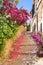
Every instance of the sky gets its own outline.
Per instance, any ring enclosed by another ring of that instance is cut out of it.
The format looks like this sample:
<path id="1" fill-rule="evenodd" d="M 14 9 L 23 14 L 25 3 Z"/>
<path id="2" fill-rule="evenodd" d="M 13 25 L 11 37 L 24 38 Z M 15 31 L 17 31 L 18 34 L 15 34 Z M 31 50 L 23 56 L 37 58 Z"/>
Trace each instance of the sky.
<path id="1" fill-rule="evenodd" d="M 19 8 L 23 6 L 23 7 L 29 11 L 32 9 L 32 0 L 20 0 L 20 1 L 17 6 Z"/>

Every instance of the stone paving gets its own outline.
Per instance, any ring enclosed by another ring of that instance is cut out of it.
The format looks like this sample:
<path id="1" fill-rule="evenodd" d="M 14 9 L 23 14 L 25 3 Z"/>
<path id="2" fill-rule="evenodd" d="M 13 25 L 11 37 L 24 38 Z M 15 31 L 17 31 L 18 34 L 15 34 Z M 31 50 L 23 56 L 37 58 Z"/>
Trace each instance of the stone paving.
<path id="1" fill-rule="evenodd" d="M 20 45 L 20 49 L 16 52 L 14 53 L 19 53 L 18 56 L 17 56 L 12 59 L 7 59 L 3 60 L 3 61 L 0 65 L 34 65 L 38 60 L 39 59 L 36 55 L 36 51 L 37 47 L 36 44 L 30 36 L 29 33 L 26 32 L 25 35 L 24 39 L 22 40 L 22 44 Z"/>

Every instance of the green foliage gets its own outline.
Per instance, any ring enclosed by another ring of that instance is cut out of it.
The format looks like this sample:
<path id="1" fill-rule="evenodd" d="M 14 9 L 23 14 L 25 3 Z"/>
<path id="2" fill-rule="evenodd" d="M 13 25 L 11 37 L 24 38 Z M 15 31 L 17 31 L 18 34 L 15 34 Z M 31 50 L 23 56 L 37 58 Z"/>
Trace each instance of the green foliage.
<path id="1" fill-rule="evenodd" d="M 0 51 L 2 51 L 3 47 L 5 44 L 5 39 L 9 39 L 9 38 L 13 37 L 13 36 L 16 32 L 18 30 L 18 26 L 14 21 L 9 18 L 4 17 L 0 17 Z"/>
<path id="2" fill-rule="evenodd" d="M 9 0 L 12 2 L 17 5 L 18 4 L 20 0 Z"/>
<path id="3" fill-rule="evenodd" d="M 18 4 L 20 0 L 15 0 L 15 4 L 17 5 Z"/>
<path id="4" fill-rule="evenodd" d="M 12 2 L 17 5 L 18 4 L 20 0 L 10 0 L 8 1 Z M 5 1 L 3 0 L 0 0 L 0 4 L 2 4 L 2 1 Z"/>
<path id="5" fill-rule="evenodd" d="M 0 0 L 0 3 L 2 3 L 2 0 Z"/>
<path id="6" fill-rule="evenodd" d="M 13 34 L 16 30 L 17 32 L 18 26 L 15 22 L 10 19 L 6 19 L 6 17 L 0 17 L 0 38 L 8 38 L 12 37 Z"/>
<path id="7" fill-rule="evenodd" d="M 2 51 L 3 50 L 4 50 L 5 41 L 2 39 L 0 39 L 0 55 Z"/>
<path id="8" fill-rule="evenodd" d="M 3 30 L 4 36 L 5 34 L 7 38 L 12 36 L 13 33 L 10 27 L 7 23 L 3 23 Z"/>

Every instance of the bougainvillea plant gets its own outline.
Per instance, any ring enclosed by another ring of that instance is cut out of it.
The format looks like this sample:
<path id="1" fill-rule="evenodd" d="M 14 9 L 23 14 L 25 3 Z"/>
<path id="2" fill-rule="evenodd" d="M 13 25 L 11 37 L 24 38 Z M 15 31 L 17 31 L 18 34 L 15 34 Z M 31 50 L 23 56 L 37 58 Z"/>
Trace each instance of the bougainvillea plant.
<path id="1" fill-rule="evenodd" d="M 23 24 L 28 20 L 30 15 L 29 15 L 28 11 L 23 8 L 18 9 L 13 3 L 8 0 L 3 0 L 0 10 L 0 49 L 1 51 L 5 42 L 5 39 L 8 39 L 12 37 L 13 35 L 14 34 L 15 34 L 18 29 L 19 25 Z M 16 24 L 15 22 L 16 20 Z"/>
<path id="2" fill-rule="evenodd" d="M 4 0 L 2 4 L 2 8 L 1 9 L 5 12 L 5 16 L 6 14 L 10 16 L 11 19 L 17 22 L 17 24 L 22 24 L 26 22 L 29 18 L 29 14 L 28 11 L 23 8 L 18 9 L 15 5 L 8 0 Z"/>
<path id="3" fill-rule="evenodd" d="M 37 34 L 31 33 L 31 37 L 35 40 L 33 41 L 36 41 L 39 48 L 43 48 L 43 39 L 41 38 L 42 36 L 43 37 L 42 33 L 41 32 L 37 32 Z M 40 34 L 41 36 L 40 38 Z"/>
<path id="4" fill-rule="evenodd" d="M 13 20 L 9 18 L 7 19 L 6 17 L 2 16 L 0 18 L 0 54 L 3 49 L 5 45 L 5 41 L 8 39 L 12 38 L 13 36 L 13 34 L 14 36 L 17 30 L 18 30 L 18 26 Z"/>

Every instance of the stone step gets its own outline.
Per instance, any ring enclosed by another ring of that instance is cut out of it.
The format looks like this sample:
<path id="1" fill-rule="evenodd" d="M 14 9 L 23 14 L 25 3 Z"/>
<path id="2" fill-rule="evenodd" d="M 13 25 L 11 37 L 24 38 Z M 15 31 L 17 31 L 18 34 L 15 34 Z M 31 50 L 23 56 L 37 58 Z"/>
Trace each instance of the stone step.
<path id="1" fill-rule="evenodd" d="M 26 32 L 25 35 L 24 39 L 23 39 L 21 44 L 14 44 L 14 46 L 16 46 L 10 50 L 12 51 L 16 54 L 17 52 L 18 56 L 16 57 L 13 58 L 15 59 L 9 59 L 5 60 L 5 62 L 4 62 L 0 65 L 4 65 L 2 64 L 7 65 L 35 65 L 31 63 L 33 63 L 33 61 L 36 62 L 35 59 L 37 58 L 36 54 L 37 48 L 36 42 L 34 42 L 30 35 L 30 32 Z M 18 51 L 18 48 L 16 49 L 15 47 L 20 47 Z M 9 60 L 10 60 L 10 61 L 9 62 Z M 4 60 L 3 60 L 3 61 L 4 61 Z"/>
<path id="2" fill-rule="evenodd" d="M 18 48 L 19 46 L 19 50 L 18 51 L 15 47 L 13 51 L 16 52 L 17 51 L 19 53 L 28 53 L 32 52 L 37 51 L 37 46 L 35 45 L 29 44 L 31 45 L 13 45 Z"/>

